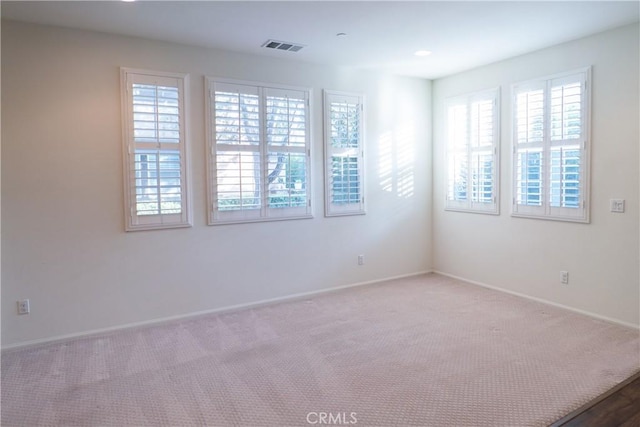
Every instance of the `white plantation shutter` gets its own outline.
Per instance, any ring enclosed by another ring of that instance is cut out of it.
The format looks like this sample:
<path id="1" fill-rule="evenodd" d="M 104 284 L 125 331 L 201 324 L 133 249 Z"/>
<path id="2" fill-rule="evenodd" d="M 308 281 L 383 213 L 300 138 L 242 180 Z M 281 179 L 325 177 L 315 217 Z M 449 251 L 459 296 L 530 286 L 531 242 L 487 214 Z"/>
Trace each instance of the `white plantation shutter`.
<path id="1" fill-rule="evenodd" d="M 499 95 L 498 88 L 447 99 L 446 103 L 447 119 L 446 180 L 447 184 L 445 206 L 446 210 L 498 214 L 498 188 L 497 184 L 498 168 L 498 145 L 499 139 L 498 99 Z"/>
<path id="2" fill-rule="evenodd" d="M 324 90 L 324 111 L 325 159 L 325 216 L 365 214 L 364 179 L 364 137 L 363 133 L 364 125 L 364 101 L 362 95 L 349 93 Z"/>
<path id="3" fill-rule="evenodd" d="M 583 160 L 585 156 L 583 152 L 586 148 L 586 133 L 584 129 L 585 119 L 583 110 L 586 79 L 579 76 L 570 76 L 562 78 L 554 79 L 550 82 L 550 148 L 549 193 L 550 214 L 555 215 L 563 215 L 582 217 L 587 206 L 581 206 L 584 196 L 581 176 L 584 169 Z"/>
<path id="4" fill-rule="evenodd" d="M 545 101 L 545 82 L 535 82 L 522 87 L 515 97 L 516 119 L 515 127 L 517 146 L 515 153 L 516 185 L 515 198 L 521 212 L 532 213 L 543 212 L 543 196 L 542 178 L 545 159 L 542 152 L 544 141 L 545 125 L 544 121 Z"/>
<path id="5" fill-rule="evenodd" d="M 210 129 L 212 133 L 210 161 L 213 172 L 212 176 L 215 196 L 213 202 L 216 219 L 255 219 L 260 217 L 262 193 L 261 182 L 261 142 L 259 92 L 257 87 L 247 85 L 223 83 L 218 82 L 210 91 L 210 116 L 213 123 Z"/>
<path id="6" fill-rule="evenodd" d="M 187 182 L 188 168 L 186 155 L 187 149 L 185 134 L 185 107 L 184 96 L 186 76 L 181 74 L 153 72 L 122 68 L 121 72 L 123 90 L 122 94 L 123 104 L 125 179 L 125 205 L 126 227 L 127 231 L 188 226 L 191 222 Z"/>
<path id="7" fill-rule="evenodd" d="M 514 106 L 514 134 L 513 141 L 514 164 L 513 215 L 571 221 L 588 222 L 588 132 L 589 80 L 590 68 L 578 71 L 513 86 Z"/>
<path id="8" fill-rule="evenodd" d="M 452 104 L 447 108 L 448 116 L 448 120 L 447 135 L 448 133 L 447 146 L 448 167 L 447 176 L 448 180 L 447 207 L 452 208 L 453 206 L 462 208 L 468 206 L 468 196 L 467 192 L 468 188 L 469 164 L 469 108 L 465 98 L 462 104 Z"/>
<path id="9" fill-rule="evenodd" d="M 266 111 L 266 135 L 267 163 L 265 184 L 268 192 L 267 209 L 267 217 L 281 217 L 302 216 L 310 214 L 310 203 L 308 189 L 308 160 L 310 153 L 308 143 L 308 99 L 307 92 L 287 89 L 264 88 Z"/>
<path id="10" fill-rule="evenodd" d="M 210 208 L 209 224 L 310 217 L 311 211 L 309 176 L 310 155 L 309 108 L 309 91 L 304 89 L 261 86 L 253 83 L 207 78 L 208 107 L 207 117 L 210 150 L 208 163 Z"/>

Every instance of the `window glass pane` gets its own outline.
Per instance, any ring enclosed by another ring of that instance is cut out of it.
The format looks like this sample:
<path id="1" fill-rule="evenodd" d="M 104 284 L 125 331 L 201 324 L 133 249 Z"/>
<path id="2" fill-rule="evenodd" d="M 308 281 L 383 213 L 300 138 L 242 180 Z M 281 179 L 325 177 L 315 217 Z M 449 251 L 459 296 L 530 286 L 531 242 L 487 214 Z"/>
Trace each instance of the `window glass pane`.
<path id="1" fill-rule="evenodd" d="M 306 144 L 306 103 L 305 99 L 285 97 L 266 96 L 266 111 L 267 115 L 266 128 L 267 143 L 270 145 L 279 145 L 304 147 Z"/>
<path id="2" fill-rule="evenodd" d="M 135 187 L 136 209 L 138 215 L 153 215 L 182 213 L 181 164 L 181 157 L 179 151 L 169 150 L 136 150 L 134 156 L 134 177 Z"/>
<path id="3" fill-rule="evenodd" d="M 491 152 L 477 152 L 472 154 L 471 176 L 472 174 L 472 192 L 471 199 L 473 202 L 484 203 L 493 203 L 493 156 Z"/>
<path id="4" fill-rule="evenodd" d="M 160 86 L 149 84 L 132 83 L 133 120 L 133 136 L 135 142 L 176 143 L 180 143 L 179 101 L 178 87 Z"/>
<path id="5" fill-rule="evenodd" d="M 468 117 L 468 110 L 466 105 L 458 105 L 449 108 L 449 116 L 448 121 L 449 125 L 448 142 L 449 150 L 466 150 L 469 144 Z"/>
<path id="6" fill-rule="evenodd" d="M 471 130 L 471 135 L 470 142 L 472 147 L 492 147 L 494 139 L 493 132 L 493 125 L 494 105 L 493 100 L 484 100 L 482 101 L 471 103 L 471 122 L 470 126 Z"/>
<path id="7" fill-rule="evenodd" d="M 551 90 L 551 117 L 550 122 L 551 140 L 555 141 L 580 138 L 582 133 L 582 96 L 581 92 L 582 82 L 575 82 L 575 83 L 553 87 Z"/>
<path id="8" fill-rule="evenodd" d="M 360 109 L 358 104 L 354 104 L 343 102 L 332 102 L 330 106 L 331 145 L 335 148 L 357 148 L 359 144 L 360 134 L 359 136 L 360 124 Z"/>
<path id="9" fill-rule="evenodd" d="M 259 114 L 259 99 L 257 95 L 216 91 L 214 101 L 214 115 L 216 144 L 257 145 L 260 141 Z"/>
<path id="10" fill-rule="evenodd" d="M 541 89 L 532 91 L 522 92 L 517 94 L 516 103 L 517 144 L 528 143 L 539 143 L 543 142 L 544 134 L 544 91 Z"/>
<path id="11" fill-rule="evenodd" d="M 261 205 L 260 174 L 260 156 L 258 152 L 231 151 L 219 151 L 216 156 L 217 208 L 222 211 L 226 210 L 249 209 L 259 209 Z"/>
<path id="12" fill-rule="evenodd" d="M 532 149 L 530 150 L 519 150 L 517 154 L 517 167 L 516 171 L 517 177 L 517 192 L 516 196 L 518 205 L 542 206 L 542 178 L 543 158 L 541 149 Z"/>
<path id="13" fill-rule="evenodd" d="M 332 156 L 331 163 L 331 203 L 342 205 L 361 202 L 360 185 L 360 180 L 358 168 L 358 156 Z"/>
<path id="14" fill-rule="evenodd" d="M 570 147 L 566 147 L 552 148 L 551 152 L 550 201 L 552 207 L 579 208 L 580 198 L 580 166 L 581 160 L 579 146 L 574 146 Z"/>
<path id="15" fill-rule="evenodd" d="M 303 153 L 278 153 L 270 152 L 268 158 L 268 173 L 267 178 L 269 207 L 274 208 L 297 207 L 304 207 L 307 203 L 306 172 L 306 155 Z"/>
<path id="16" fill-rule="evenodd" d="M 467 200 L 468 165 L 468 157 L 466 153 L 454 153 L 449 156 L 449 187 L 448 198 L 449 200 L 462 201 Z"/>

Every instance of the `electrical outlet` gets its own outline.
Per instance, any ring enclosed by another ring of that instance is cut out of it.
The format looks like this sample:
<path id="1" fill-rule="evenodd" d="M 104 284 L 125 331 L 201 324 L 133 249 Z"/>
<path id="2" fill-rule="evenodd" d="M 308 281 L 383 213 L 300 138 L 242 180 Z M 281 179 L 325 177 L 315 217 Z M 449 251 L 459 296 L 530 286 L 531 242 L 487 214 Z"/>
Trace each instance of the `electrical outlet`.
<path id="1" fill-rule="evenodd" d="M 611 199 L 610 202 L 610 210 L 611 212 L 620 213 L 624 213 L 625 211 L 625 200 L 623 199 Z"/>
<path id="2" fill-rule="evenodd" d="M 569 273 L 566 271 L 561 271 L 560 273 L 561 283 L 564 284 L 568 284 L 569 282 Z"/>
<path id="3" fill-rule="evenodd" d="M 30 314 L 30 304 L 29 299 L 18 300 L 18 314 L 21 315 Z"/>
<path id="4" fill-rule="evenodd" d="M 364 255 L 358 255 L 358 265 L 364 265 Z"/>

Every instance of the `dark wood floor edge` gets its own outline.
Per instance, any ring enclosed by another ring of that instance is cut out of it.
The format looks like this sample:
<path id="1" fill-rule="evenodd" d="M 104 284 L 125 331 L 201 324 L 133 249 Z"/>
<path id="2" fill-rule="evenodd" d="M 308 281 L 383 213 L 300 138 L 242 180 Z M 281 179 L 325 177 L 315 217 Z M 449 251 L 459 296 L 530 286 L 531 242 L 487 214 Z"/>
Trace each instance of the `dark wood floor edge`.
<path id="1" fill-rule="evenodd" d="M 633 375 L 625 380 L 599 396 L 577 409 L 568 414 L 554 423 L 549 425 L 548 427 L 560 427 L 578 416 L 620 390 L 628 385 L 632 382 L 640 378 L 640 370 Z"/>

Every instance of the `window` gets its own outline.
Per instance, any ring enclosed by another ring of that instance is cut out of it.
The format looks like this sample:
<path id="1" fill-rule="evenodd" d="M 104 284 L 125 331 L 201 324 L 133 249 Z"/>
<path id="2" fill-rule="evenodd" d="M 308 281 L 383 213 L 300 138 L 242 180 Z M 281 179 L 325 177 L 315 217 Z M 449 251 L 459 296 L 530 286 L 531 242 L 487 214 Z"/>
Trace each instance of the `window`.
<path id="1" fill-rule="evenodd" d="M 311 218 L 310 175 L 310 131 L 309 120 L 310 90 L 304 89 L 207 78 L 208 111 L 209 159 L 208 165 L 210 188 L 209 194 L 210 200 L 209 224 L 301 218 Z"/>
<path id="2" fill-rule="evenodd" d="M 121 73 L 124 133 L 123 142 L 124 150 L 125 222 L 127 231 L 191 226 L 191 218 L 189 205 L 188 182 L 187 144 L 185 122 L 185 89 L 187 82 L 187 75 L 181 74 L 136 70 L 122 68 Z"/>
<path id="3" fill-rule="evenodd" d="M 499 125 L 499 88 L 446 99 L 447 121 L 446 178 L 447 185 L 445 209 L 457 211 L 498 214 L 498 163 Z"/>
<path id="4" fill-rule="evenodd" d="M 324 90 L 324 113 L 325 161 L 325 216 L 365 214 L 363 170 L 364 165 L 363 128 L 364 116 L 363 95 Z"/>
<path id="5" fill-rule="evenodd" d="M 514 85 L 513 90 L 513 216 L 519 216 L 582 222 L 589 222 L 588 193 L 589 153 L 589 101 L 590 67 L 582 70 Z"/>

